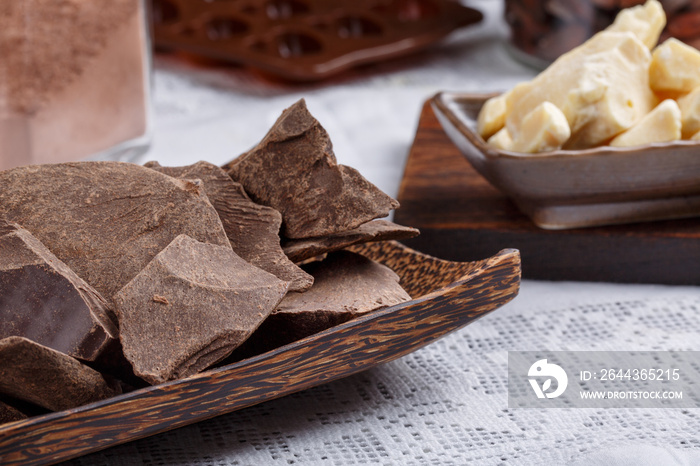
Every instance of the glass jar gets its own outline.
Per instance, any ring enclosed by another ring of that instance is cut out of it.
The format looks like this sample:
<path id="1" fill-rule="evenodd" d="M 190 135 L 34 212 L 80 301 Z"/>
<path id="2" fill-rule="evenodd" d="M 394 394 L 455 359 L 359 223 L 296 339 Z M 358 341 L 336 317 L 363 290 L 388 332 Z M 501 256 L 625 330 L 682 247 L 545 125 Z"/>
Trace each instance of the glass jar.
<path id="1" fill-rule="evenodd" d="M 505 0 L 505 18 L 510 28 L 510 44 L 512 52 L 520 59 L 538 68 L 544 68 L 562 54 L 581 44 L 594 34 L 611 24 L 621 9 L 645 3 L 645 0 Z M 667 16 L 667 25 L 661 37 L 660 42 L 672 36 L 700 49 L 700 0 L 660 0 Z"/>
<path id="2" fill-rule="evenodd" d="M 144 0 L 77 1 L 73 0 L 20 0 L 3 2 L 0 6 L 0 128 L 0 170 L 22 165 L 119 156 L 124 158 L 144 152 L 150 141 L 150 77 L 151 55 Z"/>

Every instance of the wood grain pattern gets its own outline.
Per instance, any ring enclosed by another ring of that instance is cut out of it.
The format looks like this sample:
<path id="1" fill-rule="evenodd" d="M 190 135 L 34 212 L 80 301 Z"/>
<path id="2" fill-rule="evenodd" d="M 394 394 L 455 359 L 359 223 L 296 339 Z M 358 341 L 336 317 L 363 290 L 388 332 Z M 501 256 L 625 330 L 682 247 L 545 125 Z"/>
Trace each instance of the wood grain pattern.
<path id="1" fill-rule="evenodd" d="M 427 257 L 395 242 L 365 246 L 364 253 L 394 269 L 414 295 L 427 293 L 411 301 L 371 313 L 320 333 L 261 355 L 181 380 L 143 389 L 79 408 L 37 417 L 0 426 L 0 465 L 49 464 L 189 424 L 341 378 L 400 357 L 470 323 L 511 300 L 518 292 L 520 276 L 520 260 L 517 250 L 504 250 L 488 259 L 468 264 L 452 263 Z M 459 278 L 444 286 L 453 275 Z"/>
<path id="2" fill-rule="evenodd" d="M 423 109 L 416 137 L 409 156 L 398 196 L 401 206 L 394 217 L 397 223 L 420 228 L 421 236 L 403 241 L 408 245 L 429 254 L 450 260 L 468 261 L 487 256 L 507 247 L 516 248 L 522 253 L 524 279 L 600 281 L 700 285 L 700 218 L 556 231 L 543 230 L 537 227 L 504 195 L 477 173 L 445 135 L 428 102 Z"/>

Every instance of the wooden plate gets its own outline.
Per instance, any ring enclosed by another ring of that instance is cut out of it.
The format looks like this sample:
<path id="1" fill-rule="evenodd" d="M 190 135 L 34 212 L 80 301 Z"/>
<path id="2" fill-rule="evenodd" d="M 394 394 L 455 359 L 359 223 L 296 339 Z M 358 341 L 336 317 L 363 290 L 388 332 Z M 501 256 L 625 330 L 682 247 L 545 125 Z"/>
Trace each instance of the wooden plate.
<path id="1" fill-rule="evenodd" d="M 401 283 L 414 300 L 376 311 L 301 340 L 257 356 L 184 379 L 142 389 L 78 408 L 36 417 L 0 426 L 0 464 L 50 464 L 183 426 L 351 375 L 398 358 L 474 321 L 509 301 L 517 295 L 520 279 L 520 257 L 517 250 L 507 249 L 485 260 L 465 263 L 444 261 L 418 253 L 396 242 L 385 242 L 351 248 L 391 267 L 401 278 Z"/>

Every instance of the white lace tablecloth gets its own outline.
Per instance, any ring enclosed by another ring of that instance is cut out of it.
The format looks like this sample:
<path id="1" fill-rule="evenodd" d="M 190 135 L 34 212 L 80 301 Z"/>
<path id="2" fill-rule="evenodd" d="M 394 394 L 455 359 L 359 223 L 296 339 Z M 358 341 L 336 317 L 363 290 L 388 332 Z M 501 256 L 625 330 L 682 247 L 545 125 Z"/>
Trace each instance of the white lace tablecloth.
<path id="1" fill-rule="evenodd" d="M 570 409 L 544 410 L 507 408 L 507 350 L 700 350 L 700 287 L 682 287 L 524 281 L 518 298 L 483 319 L 419 351 L 356 376 L 227 415 L 77 459 L 73 465 L 186 465 L 393 464 L 397 465 L 454 464 L 542 464 L 683 465 L 700 464 L 700 409 Z M 169 57 L 157 57 L 155 77 L 155 136 L 152 148 L 139 162 L 155 159 L 166 165 L 184 164 L 203 159 L 224 164 L 259 141 L 281 110 L 304 96 L 311 111 L 329 131 L 339 162 L 356 167 L 371 181 L 395 197 L 422 103 L 438 90 L 487 91 L 505 89 L 535 73 L 514 61 L 506 51 L 501 1 L 466 1 L 488 14 L 482 25 L 459 32 L 428 53 L 365 68 L 319 86 L 294 86 L 266 82 L 240 68 L 208 68 Z"/>

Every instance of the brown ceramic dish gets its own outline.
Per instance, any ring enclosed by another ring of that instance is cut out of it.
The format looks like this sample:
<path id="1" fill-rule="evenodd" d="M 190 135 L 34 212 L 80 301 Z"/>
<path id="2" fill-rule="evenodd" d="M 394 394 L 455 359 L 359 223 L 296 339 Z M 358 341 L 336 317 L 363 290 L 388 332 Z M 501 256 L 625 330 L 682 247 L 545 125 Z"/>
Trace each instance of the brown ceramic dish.
<path id="1" fill-rule="evenodd" d="M 504 250 L 492 257 L 481 261 L 464 263 L 444 261 L 424 255 L 391 241 L 357 246 L 352 249 L 389 266 L 401 277 L 401 284 L 412 297 L 411 301 L 373 312 L 327 330 L 260 355 L 183 379 L 142 389 L 74 409 L 49 414 L 0 425 L 0 464 L 50 464 L 189 424 L 338 379 L 398 358 L 472 322 L 511 300 L 518 293 L 520 277 L 520 258 L 517 250 Z"/>
<path id="2" fill-rule="evenodd" d="M 438 93 L 430 102 L 446 133 L 478 172 L 493 185 L 506 193 L 535 224 L 544 229 L 564 229 L 700 216 L 700 141 L 682 141 L 627 148 L 603 147 L 578 151 L 564 150 L 535 154 L 527 154 L 497 150 L 487 145 L 476 131 L 476 120 L 483 103 L 495 94 Z"/>

